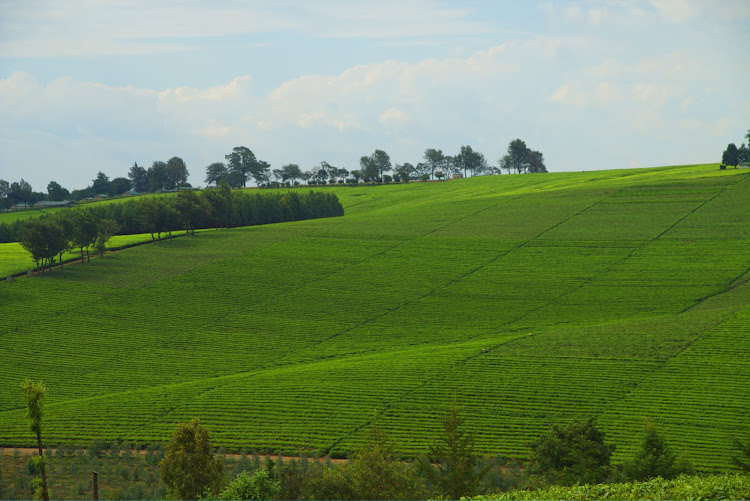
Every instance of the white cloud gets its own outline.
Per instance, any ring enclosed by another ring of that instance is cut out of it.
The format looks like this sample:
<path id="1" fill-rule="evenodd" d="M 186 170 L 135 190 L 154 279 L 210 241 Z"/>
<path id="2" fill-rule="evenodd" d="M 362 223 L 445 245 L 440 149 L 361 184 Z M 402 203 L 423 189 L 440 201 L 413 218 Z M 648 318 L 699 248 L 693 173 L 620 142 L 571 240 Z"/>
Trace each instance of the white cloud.
<path id="1" fill-rule="evenodd" d="M 467 20 L 470 10 L 449 8 L 428 0 L 403 1 L 385 0 L 374 4 L 343 1 L 311 2 L 300 0 L 277 2 L 252 1 L 241 3 L 226 0 L 207 2 L 159 1 L 136 0 L 120 2 L 104 2 L 93 0 L 70 0 L 63 3 L 48 0 L 40 2 L 11 2 L 3 4 L 0 26 L 0 57 L 85 57 L 101 55 L 132 55 L 193 50 L 201 38 L 265 34 L 275 32 L 292 32 L 320 38 L 372 38 L 381 39 L 426 37 L 486 33 L 491 31 L 487 23 Z M 263 47 L 264 43 L 251 45 Z"/>

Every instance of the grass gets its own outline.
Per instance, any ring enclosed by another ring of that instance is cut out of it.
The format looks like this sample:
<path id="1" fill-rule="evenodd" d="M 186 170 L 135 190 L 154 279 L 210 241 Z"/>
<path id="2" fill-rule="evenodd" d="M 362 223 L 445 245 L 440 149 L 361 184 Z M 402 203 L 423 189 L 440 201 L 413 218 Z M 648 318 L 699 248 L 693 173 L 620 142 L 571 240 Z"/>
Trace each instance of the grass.
<path id="1" fill-rule="evenodd" d="M 198 237 L 136 247 L 44 276 L 0 283 L 0 347 L 8 363 L 0 375 L 0 446 L 31 445 L 18 385 L 26 377 L 43 380 L 49 389 L 44 435 L 49 443 L 87 442 L 94 438 L 143 442 L 167 439 L 176 422 L 198 417 L 210 428 L 213 441 L 228 448 L 291 453 L 314 450 L 343 456 L 353 449 L 374 421 L 393 437 L 404 455 L 423 453 L 438 431 L 440 417 L 455 395 L 476 435 L 479 453 L 524 457 L 529 442 L 553 424 L 595 415 L 617 448 L 615 460 L 625 460 L 638 445 L 643 417 L 650 416 L 675 449 L 686 453 L 702 471 L 730 469 L 730 436 L 747 437 L 750 425 L 746 402 L 750 395 L 750 290 L 747 258 L 750 174 L 703 165 L 619 171 L 472 178 L 445 182 L 382 186 L 332 187 L 346 209 L 345 217 L 200 233 Z"/>
<path id="2" fill-rule="evenodd" d="M 720 499 L 748 499 L 750 495 L 750 479 L 749 475 L 731 474 L 729 475 L 692 476 L 684 475 L 672 480 L 657 478 L 646 481 L 612 484 L 582 485 L 570 487 L 552 487 L 535 490 L 512 491 L 493 495 L 479 496 L 467 499 L 479 501 L 528 500 L 598 500 L 603 499 L 626 500 Z"/>

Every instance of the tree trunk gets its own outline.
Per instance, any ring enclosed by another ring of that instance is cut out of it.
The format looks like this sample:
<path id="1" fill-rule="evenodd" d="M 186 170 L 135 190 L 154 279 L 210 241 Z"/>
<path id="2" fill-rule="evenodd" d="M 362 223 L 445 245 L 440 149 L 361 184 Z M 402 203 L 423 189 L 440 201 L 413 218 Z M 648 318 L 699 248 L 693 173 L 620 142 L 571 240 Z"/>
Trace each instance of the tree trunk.
<path id="1" fill-rule="evenodd" d="M 49 496 L 47 486 L 46 471 L 46 467 L 43 448 L 42 447 L 41 437 L 40 433 L 37 433 L 37 442 L 39 455 L 42 460 L 40 464 L 40 467 L 42 479 L 42 495 L 44 501 L 49 501 Z"/>
<path id="2" fill-rule="evenodd" d="M 62 251 L 59 255 L 59 258 L 61 266 L 61 270 L 65 269 L 64 268 L 63 259 L 63 254 Z"/>

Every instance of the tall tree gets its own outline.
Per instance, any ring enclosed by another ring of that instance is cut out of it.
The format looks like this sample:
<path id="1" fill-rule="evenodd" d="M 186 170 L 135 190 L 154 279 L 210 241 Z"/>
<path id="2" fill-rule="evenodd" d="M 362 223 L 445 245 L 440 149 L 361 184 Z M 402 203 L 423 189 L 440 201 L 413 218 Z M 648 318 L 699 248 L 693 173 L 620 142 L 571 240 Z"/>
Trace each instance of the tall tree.
<path id="1" fill-rule="evenodd" d="M 487 168 L 487 164 L 483 154 L 480 153 L 473 150 L 471 146 L 465 145 L 466 146 L 461 146 L 460 153 L 454 157 L 454 163 L 457 169 L 463 170 L 464 177 L 466 177 L 467 173 L 471 173 L 472 176 L 483 172 Z"/>
<path id="2" fill-rule="evenodd" d="M 97 217 L 90 210 L 76 210 L 71 212 L 71 218 L 73 222 L 73 232 L 70 239 L 73 246 L 80 248 L 81 256 L 81 264 L 84 260 L 84 248 L 89 262 L 90 260 L 89 249 L 94 243 L 97 237 L 99 229 Z"/>
<path id="3" fill-rule="evenodd" d="M 149 176 L 148 172 L 144 167 L 140 166 L 135 162 L 128 172 L 128 176 L 132 182 L 132 189 L 139 193 L 143 193 L 149 190 Z"/>
<path id="4" fill-rule="evenodd" d="M 68 246 L 68 239 L 64 232 L 62 227 L 54 217 L 43 217 L 28 219 L 23 222 L 19 234 L 19 242 L 32 256 L 38 268 L 40 261 L 42 273 L 47 265 L 51 268 L 55 257 L 63 252 Z"/>
<path id="5" fill-rule="evenodd" d="M 189 174 L 184 160 L 177 156 L 170 158 L 167 162 L 167 174 L 169 182 L 169 187 L 172 188 L 176 187 L 179 191 L 179 185 L 186 183 Z"/>
<path id="6" fill-rule="evenodd" d="M 124 193 L 132 188 L 132 183 L 129 179 L 122 177 L 118 177 L 110 180 L 110 189 L 112 195 L 120 195 Z"/>
<path id="7" fill-rule="evenodd" d="M 529 160 L 528 156 L 529 152 L 525 142 L 520 139 L 515 139 L 509 143 L 507 153 L 510 158 L 510 167 L 517 173 L 522 173 L 527 172 Z"/>
<path id="8" fill-rule="evenodd" d="M 21 391 L 26 402 L 27 406 L 27 417 L 29 418 L 31 431 L 35 434 L 39 456 L 37 460 L 41 475 L 41 498 L 46 501 L 50 500 L 47 483 L 45 458 L 42 444 L 41 433 L 43 413 L 43 400 L 47 390 L 41 381 L 37 383 L 27 379 L 21 385 Z"/>
<path id="9" fill-rule="evenodd" d="M 5 209 L 9 208 L 12 204 L 8 197 L 10 193 L 10 184 L 7 180 L 0 179 L 0 209 Z"/>
<path id="10" fill-rule="evenodd" d="M 528 155 L 528 164 L 529 162 L 528 172 L 533 173 L 546 173 L 547 171 L 545 164 L 543 155 L 541 152 L 533 150 L 529 150 Z"/>
<path id="11" fill-rule="evenodd" d="M 442 150 L 430 148 L 425 150 L 423 158 L 425 159 L 424 166 L 424 173 L 429 173 L 430 177 L 434 179 L 434 173 L 436 169 L 441 169 L 444 161 L 444 156 Z"/>
<path id="12" fill-rule="evenodd" d="M 248 176 L 256 174 L 259 169 L 258 162 L 254 153 L 246 147 L 242 146 L 234 147 L 231 153 L 225 156 L 229 170 L 240 174 L 242 178 L 242 186 L 246 187 Z"/>
<path id="13" fill-rule="evenodd" d="M 99 170 L 96 177 L 92 183 L 92 187 L 95 193 L 100 194 L 110 194 L 110 182 L 109 177 L 105 174 Z"/>
<path id="14" fill-rule="evenodd" d="M 429 446 L 429 456 L 423 459 L 420 466 L 430 481 L 439 487 L 442 494 L 448 499 L 459 499 L 466 496 L 472 496 L 476 494 L 480 482 L 487 473 L 488 469 L 479 469 L 477 463 L 478 458 L 474 451 L 474 436 L 472 432 L 465 429 L 465 420 L 455 399 L 442 420 L 442 434 L 437 441 Z"/>
<path id="15" fill-rule="evenodd" d="M 738 149 L 734 143 L 730 143 L 727 147 L 722 156 L 722 163 L 732 166 L 738 166 L 739 160 Z"/>
<path id="16" fill-rule="evenodd" d="M 148 170 L 149 190 L 152 192 L 165 189 L 169 186 L 169 173 L 166 162 L 161 161 L 154 161 Z"/>
<path id="17" fill-rule="evenodd" d="M 94 247 L 102 259 L 106 250 L 106 244 L 119 230 L 119 226 L 115 220 L 111 219 L 102 219 L 98 221 L 98 227 L 97 236 L 94 243 Z"/>
<path id="18" fill-rule="evenodd" d="M 67 189 L 63 188 L 60 184 L 52 180 L 47 187 L 49 201 L 61 201 L 65 200 L 70 197 L 70 193 Z"/>
<path id="19" fill-rule="evenodd" d="M 403 182 L 408 182 L 415 173 L 416 172 L 415 167 L 411 164 L 407 162 L 403 164 L 397 164 L 394 169 L 395 173 L 395 178 Z"/>
<path id="20" fill-rule="evenodd" d="M 196 418 L 188 423 L 178 423 L 174 430 L 170 441 L 166 447 L 164 459 L 159 463 L 161 477 L 166 486 L 172 499 L 189 500 L 197 500 L 209 492 L 216 493 L 220 491 L 224 476 L 223 462 L 220 457 L 215 457 L 211 444 L 208 430 L 200 424 L 200 420 Z"/>
<path id="21" fill-rule="evenodd" d="M 302 178 L 302 172 L 298 164 L 287 164 L 281 167 L 282 182 L 286 182 L 288 181 L 293 184 L 296 180 Z"/>
<path id="22" fill-rule="evenodd" d="M 22 178 L 19 182 L 14 182 L 10 184 L 10 188 L 8 196 L 12 204 L 25 203 L 32 203 L 34 198 L 32 188 L 30 184 Z"/>
<path id="23" fill-rule="evenodd" d="M 373 162 L 379 173 L 378 177 L 382 179 L 385 173 L 392 170 L 392 164 L 389 155 L 384 151 L 377 148 L 371 156 Z"/>
<path id="24" fill-rule="evenodd" d="M 360 159 L 360 167 L 359 171 L 362 178 L 365 182 L 371 181 L 374 182 L 378 176 L 378 166 L 374 161 L 372 156 L 362 156 Z"/>

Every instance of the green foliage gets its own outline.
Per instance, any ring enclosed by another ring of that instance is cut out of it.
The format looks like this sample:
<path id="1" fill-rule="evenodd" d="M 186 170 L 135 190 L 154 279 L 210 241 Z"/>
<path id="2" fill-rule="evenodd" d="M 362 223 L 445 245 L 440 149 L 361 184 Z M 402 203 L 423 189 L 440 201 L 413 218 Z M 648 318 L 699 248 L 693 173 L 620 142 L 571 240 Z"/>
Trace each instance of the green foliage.
<path id="1" fill-rule="evenodd" d="M 539 478 L 543 484 L 560 485 L 572 485 L 576 483 L 600 483 L 607 479 L 612 472 L 610 458 L 616 446 L 605 443 L 605 434 L 598 429 L 594 417 L 584 421 L 576 421 L 567 426 L 554 425 L 550 431 L 530 444 L 531 452 L 528 469 L 529 474 Z"/>
<path id="2" fill-rule="evenodd" d="M 465 420 L 455 400 L 442 420 L 442 433 L 437 441 L 429 446 L 429 456 L 422 461 L 421 466 L 427 477 L 447 499 L 458 499 L 464 496 L 476 495 L 480 483 L 487 472 L 487 468 L 478 468 L 478 459 L 474 451 L 474 434 L 466 429 Z"/>
<path id="3" fill-rule="evenodd" d="M 658 433 L 652 420 L 646 419 L 644 423 L 644 436 L 640 448 L 633 459 L 623 464 L 623 473 L 628 480 L 646 480 L 656 477 L 661 477 L 665 479 L 670 479 L 682 474 L 693 474 L 691 465 L 684 460 L 678 461 L 677 457 L 666 442 L 665 438 Z"/>
<path id="4" fill-rule="evenodd" d="M 188 423 L 178 423 L 174 430 L 172 437 L 166 448 L 166 454 L 159 464 L 161 478 L 167 487 L 171 498 L 183 500 L 198 500 L 205 492 L 219 492 L 223 479 L 223 463 L 219 457 L 215 457 L 210 443 L 208 430 L 200 425 L 200 421 L 196 418 Z"/>
<path id="5" fill-rule="evenodd" d="M 682 475 L 669 481 L 658 477 L 647 481 L 638 481 L 629 483 L 580 485 L 569 487 L 557 486 L 536 490 L 515 491 L 466 499 L 494 501 L 527 500 L 599 500 L 603 499 L 634 500 L 726 499 L 750 499 L 750 476 L 737 474 L 727 475 L 695 476 Z"/>
<path id="6" fill-rule="evenodd" d="M 263 470 L 259 470 L 250 475 L 246 472 L 240 473 L 215 499 L 228 501 L 235 500 L 267 500 L 276 499 L 280 491 L 280 486 L 279 481 L 271 478 L 267 471 Z"/>

